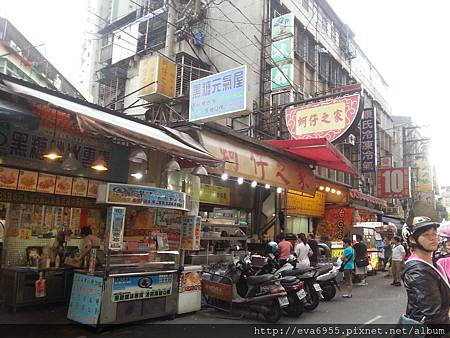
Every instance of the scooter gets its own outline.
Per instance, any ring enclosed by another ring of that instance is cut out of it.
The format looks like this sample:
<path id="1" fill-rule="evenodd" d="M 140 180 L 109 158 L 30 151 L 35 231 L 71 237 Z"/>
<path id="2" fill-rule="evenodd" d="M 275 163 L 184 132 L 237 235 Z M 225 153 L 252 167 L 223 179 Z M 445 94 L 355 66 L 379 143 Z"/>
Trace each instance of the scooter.
<path id="1" fill-rule="evenodd" d="M 325 301 L 330 301 L 335 297 L 336 293 L 336 288 L 340 290 L 339 284 L 336 279 L 340 272 L 339 271 L 338 267 L 331 265 L 325 269 L 321 269 L 317 278 L 317 283 L 321 286 L 323 299 Z"/>
<path id="2" fill-rule="evenodd" d="M 306 300 L 307 296 L 304 283 L 294 276 L 285 276 L 280 279 L 281 285 L 285 288 L 289 302 L 289 305 L 282 310 L 289 316 L 296 317 L 298 318 L 304 311 L 304 306 L 307 302 Z M 280 278 L 283 272 L 283 271 L 292 270 L 293 266 L 287 261 L 280 269 L 279 262 L 272 253 L 265 258 L 265 264 L 260 269 L 256 269 L 256 274 L 258 275 L 272 273 L 275 277 Z"/>
<path id="3" fill-rule="evenodd" d="M 283 308 L 287 307 L 289 303 L 285 289 L 280 285 L 280 279 L 275 278 L 273 274 L 268 274 L 257 276 L 251 276 L 249 262 L 245 260 L 239 259 L 229 265 L 225 272 L 223 268 L 217 270 L 221 275 L 216 274 L 215 271 L 209 270 L 203 273 L 202 278 L 210 283 L 216 283 L 217 288 L 224 284 L 232 286 L 232 294 L 230 308 L 230 312 L 233 306 L 238 306 L 245 307 L 255 313 L 262 314 L 264 318 L 267 322 L 274 323 L 278 322 L 281 317 Z M 224 311 L 224 309 L 214 305 L 214 299 L 210 300 L 207 295 L 205 298 L 208 304 Z"/>

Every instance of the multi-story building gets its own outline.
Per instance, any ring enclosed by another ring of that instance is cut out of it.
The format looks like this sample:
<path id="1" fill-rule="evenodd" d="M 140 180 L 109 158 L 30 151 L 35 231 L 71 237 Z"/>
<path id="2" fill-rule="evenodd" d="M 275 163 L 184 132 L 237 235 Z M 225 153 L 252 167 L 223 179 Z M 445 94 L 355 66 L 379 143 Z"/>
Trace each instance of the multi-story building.
<path id="1" fill-rule="evenodd" d="M 82 94 L 38 51 L 36 47 L 32 44 L 6 19 L 0 17 L 0 73 L 8 75 L 25 80 L 32 83 L 59 91 L 74 97 L 83 98 Z"/>

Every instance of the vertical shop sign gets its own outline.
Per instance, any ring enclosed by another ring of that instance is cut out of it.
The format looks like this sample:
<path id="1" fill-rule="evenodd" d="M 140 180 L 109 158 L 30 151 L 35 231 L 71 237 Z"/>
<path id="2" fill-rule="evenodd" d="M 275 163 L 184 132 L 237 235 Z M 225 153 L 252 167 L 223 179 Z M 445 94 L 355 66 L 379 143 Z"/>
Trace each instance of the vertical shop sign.
<path id="1" fill-rule="evenodd" d="M 273 90 L 290 86 L 293 80 L 294 68 L 292 64 L 287 64 L 281 66 L 272 68 L 271 71 L 271 89 Z"/>
<path id="2" fill-rule="evenodd" d="M 115 251 L 121 250 L 123 242 L 124 229 L 125 217 L 125 213 L 126 209 L 123 207 L 109 207 L 107 215 L 107 226 L 109 230 L 109 249 L 112 250 L 117 250 Z"/>
<path id="3" fill-rule="evenodd" d="M 433 173 L 432 166 L 428 160 L 419 160 L 421 161 L 417 161 L 418 171 L 418 190 L 421 192 L 432 192 L 433 190 Z"/>
<path id="4" fill-rule="evenodd" d="M 285 39 L 273 42 L 271 52 L 272 61 L 275 62 L 280 62 L 288 60 L 292 60 L 294 56 L 293 53 L 294 48 L 293 47 L 293 38 L 291 37 Z"/>
<path id="5" fill-rule="evenodd" d="M 376 143 L 375 120 L 375 109 L 364 111 L 364 117 L 361 122 L 361 173 L 374 173 L 376 169 Z"/>
<path id="6" fill-rule="evenodd" d="M 353 209 L 351 208 L 341 207 L 343 208 L 333 208 L 326 210 L 323 219 L 319 223 L 317 229 L 317 235 L 325 235 L 329 236 L 332 240 L 342 240 L 345 236 L 349 234 L 352 226 Z"/>
<path id="7" fill-rule="evenodd" d="M 183 222 L 182 236 L 181 245 L 181 249 L 186 250 L 200 250 L 201 222 L 201 216 L 186 216 Z"/>
<path id="8" fill-rule="evenodd" d="M 294 17 L 293 13 L 289 13 L 284 15 L 283 15 L 272 19 L 272 39 L 275 40 L 283 37 L 287 35 L 293 35 L 294 33 Z"/>

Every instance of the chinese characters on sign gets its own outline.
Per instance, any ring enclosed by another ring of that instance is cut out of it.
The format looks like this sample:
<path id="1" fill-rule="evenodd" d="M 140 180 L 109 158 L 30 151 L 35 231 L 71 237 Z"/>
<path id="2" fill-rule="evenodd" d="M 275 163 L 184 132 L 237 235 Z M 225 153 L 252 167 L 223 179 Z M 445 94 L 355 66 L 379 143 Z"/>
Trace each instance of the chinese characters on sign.
<path id="1" fill-rule="evenodd" d="M 390 198 L 397 197 L 410 198 L 411 186 L 411 182 L 410 167 L 404 168 L 382 168 L 377 170 L 377 179 L 378 197 L 383 198 Z"/>
<path id="2" fill-rule="evenodd" d="M 433 190 L 433 174 L 432 165 L 431 165 L 429 160 L 419 160 L 421 161 L 417 161 L 418 171 L 418 181 L 419 185 L 418 190 L 421 192 L 432 192 Z"/>
<path id="3" fill-rule="evenodd" d="M 200 250 L 201 228 L 201 223 L 202 221 L 200 216 L 186 216 L 183 222 L 181 238 L 181 249 L 186 250 Z"/>
<path id="4" fill-rule="evenodd" d="M 322 217 L 324 213 L 325 207 L 325 195 L 323 192 L 317 191 L 314 197 L 304 196 L 300 193 L 293 190 L 289 190 L 287 200 L 287 213 L 290 215 L 298 215 L 316 217 Z"/>
<path id="5" fill-rule="evenodd" d="M 376 144 L 375 121 L 375 111 L 373 110 L 363 112 L 367 115 L 361 120 L 361 173 L 371 173 L 375 172 L 376 168 Z"/>
<path id="6" fill-rule="evenodd" d="M 226 137 L 202 131 L 201 136 L 202 145 L 207 149 L 209 153 L 225 162 L 225 172 L 231 176 L 242 177 L 248 180 L 254 180 L 261 183 L 267 183 L 274 187 L 290 188 L 313 195 L 316 190 L 315 178 L 311 169 L 299 163 L 283 158 L 272 156 L 268 153 L 253 147 L 244 147 L 241 143 L 232 141 Z"/>
<path id="7" fill-rule="evenodd" d="M 109 207 L 107 214 L 107 225 L 109 232 L 109 250 L 121 250 L 122 248 L 124 231 L 125 217 L 125 213 L 126 209 L 123 207 Z"/>
<path id="8" fill-rule="evenodd" d="M 139 83 L 140 90 L 138 96 L 147 100 L 154 100 L 156 96 L 160 95 L 164 97 L 175 97 L 176 68 L 176 64 L 168 59 L 159 55 L 154 55 L 149 57 L 142 59 L 140 64 Z"/>
<path id="9" fill-rule="evenodd" d="M 325 235 L 329 236 L 333 240 L 341 240 L 345 237 L 350 234 L 351 230 L 353 214 L 353 208 L 332 208 L 325 211 L 324 217 L 320 221 L 317 228 L 317 235 Z"/>
<path id="10" fill-rule="evenodd" d="M 223 205 L 230 206 L 230 188 L 228 187 L 214 186 L 216 185 L 201 184 L 200 189 L 200 202 L 205 203 Z"/>
<path id="11" fill-rule="evenodd" d="M 212 119 L 219 116 L 223 117 L 223 115 L 244 111 L 246 107 L 247 81 L 247 69 L 245 65 L 227 71 L 205 77 L 191 82 L 190 87 L 189 121 L 195 121 Z"/>
<path id="12" fill-rule="evenodd" d="M 359 111 L 360 95 L 356 94 L 336 98 L 322 102 L 309 104 L 299 107 L 291 107 L 286 110 L 286 123 L 289 131 L 294 139 L 307 139 L 326 138 L 328 141 L 333 142 L 344 134 L 352 125 L 355 121 Z"/>
<path id="13" fill-rule="evenodd" d="M 291 84 L 293 80 L 294 68 L 292 64 L 287 64 L 281 66 L 272 68 L 271 71 L 271 89 L 273 90 L 277 89 L 291 85 Z"/>
<path id="14" fill-rule="evenodd" d="M 273 41 L 271 52 L 272 61 L 275 62 L 279 62 L 293 59 L 293 39 L 292 37 L 284 39 L 274 42 Z"/>

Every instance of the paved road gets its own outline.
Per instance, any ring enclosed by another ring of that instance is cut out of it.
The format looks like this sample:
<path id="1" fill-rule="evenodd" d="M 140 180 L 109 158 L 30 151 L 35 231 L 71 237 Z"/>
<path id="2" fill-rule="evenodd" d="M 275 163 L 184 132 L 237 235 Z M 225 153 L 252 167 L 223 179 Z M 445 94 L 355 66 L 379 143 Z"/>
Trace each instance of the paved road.
<path id="1" fill-rule="evenodd" d="M 65 319 L 66 307 L 57 307 L 51 310 L 35 309 L 23 309 L 14 314 L 10 311 L 0 311 L 0 324 L 15 323 L 20 325 L 7 327 L 0 325 L 0 336 L 4 338 L 15 337 L 59 337 L 68 338 L 89 337 L 133 338 L 146 337 L 168 338 L 172 337 L 171 330 L 176 329 L 176 337 L 188 338 L 193 336 L 200 337 L 218 338 L 226 335 L 228 326 L 211 327 L 218 324 L 245 324 L 262 325 L 266 323 L 253 318 L 246 318 L 234 319 L 225 313 L 212 309 L 206 309 L 196 313 L 184 315 L 172 320 L 157 320 L 149 321 L 148 325 L 138 324 L 112 327 L 105 332 L 98 334 L 79 325 L 72 325 Z M 311 312 L 304 312 L 300 318 L 281 317 L 280 324 L 314 324 L 318 325 L 339 324 L 392 324 L 396 323 L 400 314 L 404 312 L 406 305 L 406 294 L 404 288 L 390 286 L 391 279 L 383 278 L 382 273 L 368 278 L 369 286 L 354 286 L 353 299 L 343 299 L 340 292 L 331 302 L 321 302 L 317 309 Z M 187 324 L 207 324 L 200 327 L 191 328 L 183 326 Z M 21 324 L 44 324 L 37 327 L 29 327 Z M 186 331 L 184 335 L 179 333 L 180 328 Z M 198 335 L 193 333 L 202 330 Z M 5 334 L 7 328 L 10 334 Z M 180 324 L 175 327 L 174 324 Z"/>

